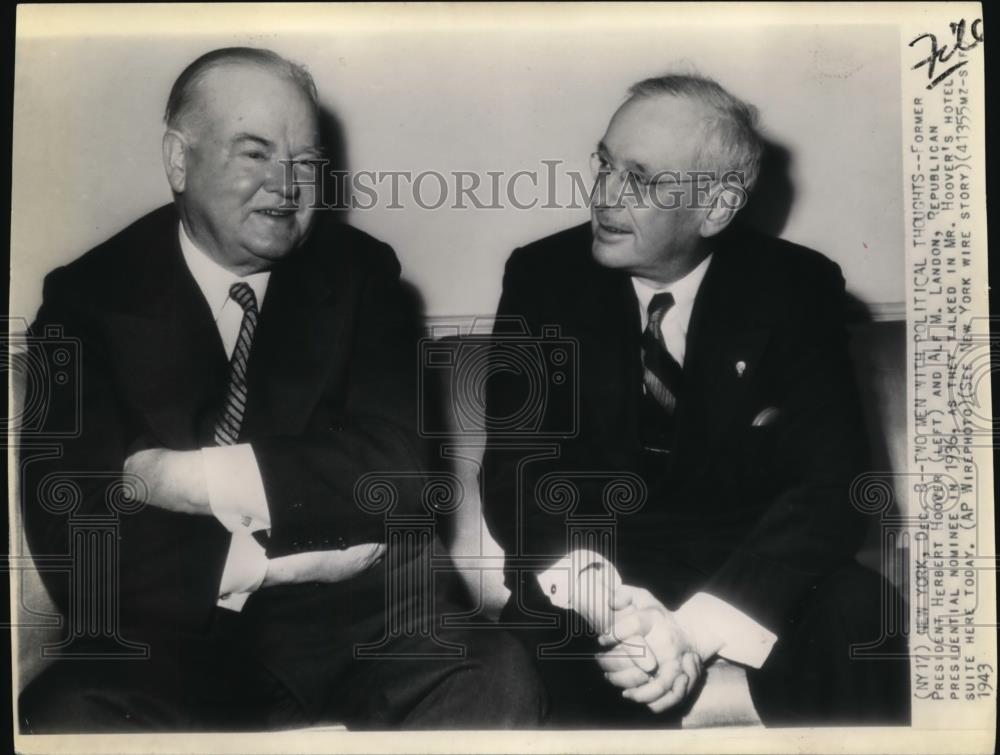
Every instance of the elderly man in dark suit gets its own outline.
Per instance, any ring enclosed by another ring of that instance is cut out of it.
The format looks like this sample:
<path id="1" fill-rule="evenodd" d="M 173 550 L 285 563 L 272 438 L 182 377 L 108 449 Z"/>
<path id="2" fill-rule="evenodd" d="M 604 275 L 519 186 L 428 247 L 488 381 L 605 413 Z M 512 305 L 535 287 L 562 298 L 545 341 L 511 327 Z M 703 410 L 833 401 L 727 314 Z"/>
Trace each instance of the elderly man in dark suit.
<path id="1" fill-rule="evenodd" d="M 507 264 L 495 333 L 498 358 L 488 386 L 487 424 L 516 416 L 533 399 L 521 373 L 503 366 L 507 322 L 539 338 L 547 331 L 576 346 L 578 401 L 547 400 L 525 433 L 492 433 L 484 461 L 484 512 L 507 556 L 506 581 L 513 593 L 502 615 L 534 652 L 549 690 L 554 720 L 564 724 L 671 725 L 696 695 L 704 666 L 719 656 L 746 667 L 753 702 L 764 723 L 901 722 L 908 718 L 906 660 L 851 658 L 851 645 L 879 640 L 883 583 L 853 560 L 867 525 L 849 499 L 849 486 L 867 462 L 864 429 L 847 349 L 844 281 L 836 264 L 813 251 L 731 226 L 757 175 L 762 150 L 753 110 L 707 78 L 676 75 L 642 81 L 615 114 L 592 158 L 597 178 L 590 221 L 514 251 Z M 576 525 L 613 521 L 610 537 L 571 540 L 567 517 L 569 501 Z M 616 480 L 633 485 L 632 503 L 618 506 L 608 485 Z M 568 606 L 587 617 L 590 626 L 574 634 Z"/>
<path id="2" fill-rule="evenodd" d="M 442 580 L 407 593 L 391 590 L 431 548 L 386 552 L 386 511 L 366 499 L 364 483 L 385 473 L 395 486 L 397 513 L 418 514 L 431 453 L 416 431 L 417 317 L 407 306 L 393 250 L 357 230 L 316 217 L 309 173 L 320 156 L 317 92 L 306 70 L 265 49 L 231 48 L 207 53 L 181 73 L 168 99 L 162 157 L 175 202 L 143 217 L 108 241 L 47 277 L 34 334 L 55 326 L 80 343 L 80 394 L 47 406 L 47 422 L 54 428 L 78 413 L 80 433 L 64 441 L 59 455 L 33 457 L 24 449 L 24 524 L 35 555 L 64 554 L 70 549 L 67 509 L 56 504 L 52 481 L 68 483 L 78 493 L 77 518 L 102 517 L 125 479 L 143 504 L 118 516 L 114 567 L 97 576 L 112 592 L 96 595 L 74 575 L 44 572 L 48 589 L 64 614 L 91 600 L 118 606 L 112 631 L 76 639 L 76 658 L 60 658 L 30 684 L 19 699 L 22 728 L 31 733 L 272 728 L 336 721 L 355 727 L 447 727 L 530 726 L 538 719 L 541 699 L 534 671 L 519 645 L 504 634 L 417 631 L 450 604 L 451 584 Z M 130 658 L 126 646 L 147 657 Z"/>

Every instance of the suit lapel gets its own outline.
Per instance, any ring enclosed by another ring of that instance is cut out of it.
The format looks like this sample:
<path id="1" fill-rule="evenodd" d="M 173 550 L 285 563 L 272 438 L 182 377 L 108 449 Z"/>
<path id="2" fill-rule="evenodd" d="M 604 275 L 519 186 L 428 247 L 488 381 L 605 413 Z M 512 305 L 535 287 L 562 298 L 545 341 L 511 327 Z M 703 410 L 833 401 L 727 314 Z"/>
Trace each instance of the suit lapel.
<path id="1" fill-rule="evenodd" d="M 744 268 L 742 251 L 726 242 L 718 244 L 695 301 L 688 330 L 684 368 L 685 394 L 678 407 L 674 456 L 697 455 L 711 437 L 728 430 L 739 418 L 738 408 L 752 380 L 769 336 L 767 302 L 756 302 L 747 286 L 753 274 Z M 580 321 L 581 365 L 584 376 L 583 415 L 592 418 L 594 428 L 580 428 L 611 455 L 611 463 L 634 456 L 639 446 L 638 420 L 641 403 L 642 368 L 641 361 L 641 323 L 638 300 L 628 274 L 605 268 L 589 263 L 575 304 Z M 610 437 L 617 438 L 615 443 L 604 442 Z"/>
<path id="2" fill-rule="evenodd" d="M 586 379 L 581 381 L 584 391 L 581 400 L 584 410 L 582 414 L 594 418 L 595 427 L 581 429 L 597 447 L 604 447 L 610 456 L 608 463 L 626 465 L 635 450 L 627 440 L 637 439 L 638 417 L 637 391 L 642 382 L 639 305 L 629 277 L 626 273 L 601 267 L 590 260 L 584 286 L 577 300 L 582 326 L 580 334 L 581 370 Z M 606 438 L 617 438 L 619 442 L 608 444 Z"/>
<path id="3" fill-rule="evenodd" d="M 179 218 L 171 206 L 155 213 L 150 223 L 147 248 L 132 251 L 133 266 L 122 273 L 121 299 L 108 316 L 109 352 L 127 390 L 127 400 L 144 415 L 154 442 L 176 450 L 209 444 L 228 381 L 228 360 L 209 306 L 184 261 L 178 239 Z M 348 297 L 335 295 L 304 249 L 277 267 L 269 281 L 248 366 L 248 400 L 241 436 L 250 437 L 255 433 L 279 434 L 301 430 L 324 383 L 348 323 L 350 312 L 340 312 Z M 353 271 L 345 269 L 339 277 L 346 287 Z"/>
<path id="4" fill-rule="evenodd" d="M 248 366 L 248 401 L 243 424 L 243 437 L 251 437 L 255 434 L 296 434 L 302 431 L 314 409 L 336 358 L 346 353 L 344 346 L 350 317 L 348 296 L 335 293 L 327 282 L 328 278 L 315 269 L 306 253 L 288 259 L 271 274 Z M 344 282 L 347 276 L 340 275 L 337 281 Z"/>
<path id="5" fill-rule="evenodd" d="M 720 242 L 717 247 L 696 298 L 688 330 L 684 370 L 686 394 L 678 409 L 675 443 L 679 450 L 692 450 L 694 438 L 726 431 L 740 418 L 738 407 L 754 377 L 769 334 L 767 319 L 768 302 L 755 300 L 750 286 L 753 271 L 744 269 L 742 250 Z"/>
<path id="6" fill-rule="evenodd" d="M 130 400 L 145 417 L 154 440 L 166 447 L 181 449 L 195 446 L 205 441 L 206 428 L 218 406 L 227 375 L 227 361 L 218 331 L 207 303 L 183 260 L 178 239 L 178 219 L 175 212 L 161 211 L 148 235 L 148 247 L 129 251 L 135 266 L 123 273 L 122 299 L 108 316 L 109 351 Z"/>

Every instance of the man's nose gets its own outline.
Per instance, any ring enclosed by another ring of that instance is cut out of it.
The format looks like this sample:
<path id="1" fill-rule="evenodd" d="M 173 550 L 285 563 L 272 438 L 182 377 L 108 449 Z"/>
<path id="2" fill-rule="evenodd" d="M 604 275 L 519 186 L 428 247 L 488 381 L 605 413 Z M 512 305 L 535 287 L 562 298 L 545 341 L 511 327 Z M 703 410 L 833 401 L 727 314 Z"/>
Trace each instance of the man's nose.
<path id="1" fill-rule="evenodd" d="M 599 209 L 619 208 L 623 206 L 623 191 L 625 184 L 620 171 L 609 171 L 598 176 L 595 181 L 591 196 L 592 205 Z"/>
<path id="2" fill-rule="evenodd" d="M 300 195 L 300 188 L 295 179 L 295 162 L 289 158 L 279 158 L 269 162 L 263 185 L 266 191 L 280 196 L 284 202 L 298 202 Z"/>

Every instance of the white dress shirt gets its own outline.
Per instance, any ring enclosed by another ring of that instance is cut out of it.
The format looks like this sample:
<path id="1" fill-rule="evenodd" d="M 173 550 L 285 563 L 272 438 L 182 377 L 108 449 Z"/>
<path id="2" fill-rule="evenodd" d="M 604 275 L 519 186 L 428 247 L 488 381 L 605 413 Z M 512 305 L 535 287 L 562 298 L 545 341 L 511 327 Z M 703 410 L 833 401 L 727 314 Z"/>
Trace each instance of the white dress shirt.
<path id="1" fill-rule="evenodd" d="M 728 660 L 760 669 L 778 637 L 745 614 L 719 598 L 701 591 L 693 596 L 675 611 L 675 617 L 692 635 L 712 638 L 722 645 L 717 654 Z M 649 302 L 658 293 L 671 292 L 675 303 L 664 316 L 660 328 L 667 349 L 680 365 L 684 363 L 688 327 L 696 296 L 711 261 L 710 255 L 684 277 L 666 286 L 654 287 L 649 282 L 632 278 L 640 309 L 642 328 L 647 328 Z M 563 560 L 537 577 L 543 591 L 557 605 L 565 605 L 568 598 L 564 594 L 575 581 L 566 571 L 567 561 Z M 593 559 L 573 558 L 570 562 L 589 564 Z"/>
<path id="2" fill-rule="evenodd" d="M 270 528 L 270 516 L 260 471 L 251 446 L 245 443 L 229 446 L 212 446 L 201 449 L 212 514 L 233 534 L 219 589 L 218 605 L 239 612 L 251 592 L 258 588 L 266 575 L 267 561 L 264 549 L 252 536 L 253 531 Z M 185 262 L 206 300 L 218 329 L 227 357 L 231 358 L 243 319 L 244 310 L 229 294 L 230 287 L 237 282 L 247 283 L 254 292 L 259 310 L 266 294 L 270 273 L 264 272 L 241 277 L 219 265 L 197 247 L 180 224 L 179 233 L 181 249 Z"/>
<path id="3" fill-rule="evenodd" d="M 648 306 L 654 295 L 666 292 L 673 294 L 674 304 L 666 313 L 662 319 L 660 329 L 667 348 L 679 365 L 683 366 L 686 352 L 686 340 L 688 327 L 696 296 L 711 261 L 711 254 L 696 267 L 682 278 L 666 286 L 654 287 L 647 282 L 633 277 L 632 284 L 638 298 L 641 318 L 641 326 L 644 331 L 648 322 Z"/>

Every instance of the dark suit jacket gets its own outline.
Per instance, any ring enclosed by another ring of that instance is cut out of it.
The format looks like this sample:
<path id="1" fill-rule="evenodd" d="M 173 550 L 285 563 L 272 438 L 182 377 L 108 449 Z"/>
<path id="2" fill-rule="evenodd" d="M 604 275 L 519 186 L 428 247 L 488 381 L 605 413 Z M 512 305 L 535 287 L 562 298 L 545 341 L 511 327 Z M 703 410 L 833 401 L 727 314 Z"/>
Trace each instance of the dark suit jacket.
<path id="1" fill-rule="evenodd" d="M 172 204 L 150 213 L 96 248 L 46 277 L 43 303 L 33 326 L 35 358 L 45 360 L 46 328 L 61 325 L 64 338 L 79 340 L 78 391 L 54 391 L 42 430 L 78 423 L 79 433 L 62 441 L 59 456 L 33 454 L 29 437 L 23 445 L 25 525 L 35 555 L 67 554 L 70 519 L 111 514 L 117 519 L 121 626 L 127 639 L 143 641 L 154 635 L 203 632 L 212 620 L 231 535 L 214 517 L 185 515 L 145 506 L 134 513 L 118 514 L 111 506 L 126 456 L 141 448 L 195 449 L 209 445 L 227 383 L 228 361 L 209 308 L 182 258 L 178 237 L 178 215 Z M 362 475 L 375 471 L 414 472 L 413 477 L 393 479 L 399 489 L 399 512 L 418 506 L 428 451 L 416 432 L 416 344 L 420 328 L 399 281 L 400 268 L 391 248 L 361 232 L 321 217 L 307 242 L 273 270 L 261 311 L 248 368 L 248 400 L 240 441 L 250 441 L 260 468 L 271 517 L 270 556 L 384 540 L 384 516 L 363 511 L 355 502 L 355 485 Z M 313 585 L 263 589 L 250 598 L 243 615 L 264 624 L 280 614 L 288 626 L 273 630 L 271 644 L 289 644 L 286 628 L 315 615 L 316 600 L 336 607 L 331 620 L 348 623 L 358 617 L 359 586 L 349 583 L 323 588 Z M 79 486 L 80 500 L 73 511 L 53 505 L 53 479 Z M 46 586 L 64 612 L 71 598 L 66 574 L 45 573 Z M 383 608 L 382 575 L 363 582 L 372 611 Z"/>
<path id="2" fill-rule="evenodd" d="M 837 266 L 816 252 L 786 242 L 732 229 L 716 240 L 713 258 L 697 295 L 687 337 L 683 394 L 677 411 L 674 447 L 653 476 L 644 468 L 639 429 L 642 378 L 639 305 L 628 274 L 599 266 L 592 258 L 589 224 L 561 232 L 513 252 L 507 264 L 498 315 L 522 317 L 533 336 L 541 336 L 543 326 L 556 324 L 578 353 L 578 392 L 575 404 L 549 386 L 537 424 L 518 438 L 493 434 L 484 459 L 485 515 L 493 533 L 508 554 L 508 585 L 538 594 L 531 572 L 513 573 L 519 559 L 534 572 L 567 551 L 567 517 L 614 516 L 615 560 L 625 582 L 646 587 L 673 609 L 696 591 L 709 591 L 779 634 L 813 586 L 856 553 L 866 524 L 849 502 L 849 486 L 866 459 L 861 413 L 848 354 L 844 322 L 845 286 Z M 529 399 L 520 378 L 509 370 L 493 370 L 488 390 L 487 417 L 512 417 Z M 644 506 L 633 514 L 616 507 L 608 481 L 637 474 L 649 484 Z M 548 506 L 537 505 L 552 474 L 563 475 L 579 492 L 575 509 L 558 511 L 559 493 L 550 487 Z M 524 462 L 528 453 L 500 445 L 505 442 L 545 444 L 545 434 L 556 434 L 557 456 Z M 778 410 L 773 422 L 755 428 L 752 420 L 771 406 Z M 523 497 L 520 521 L 515 515 L 517 496 Z"/>

